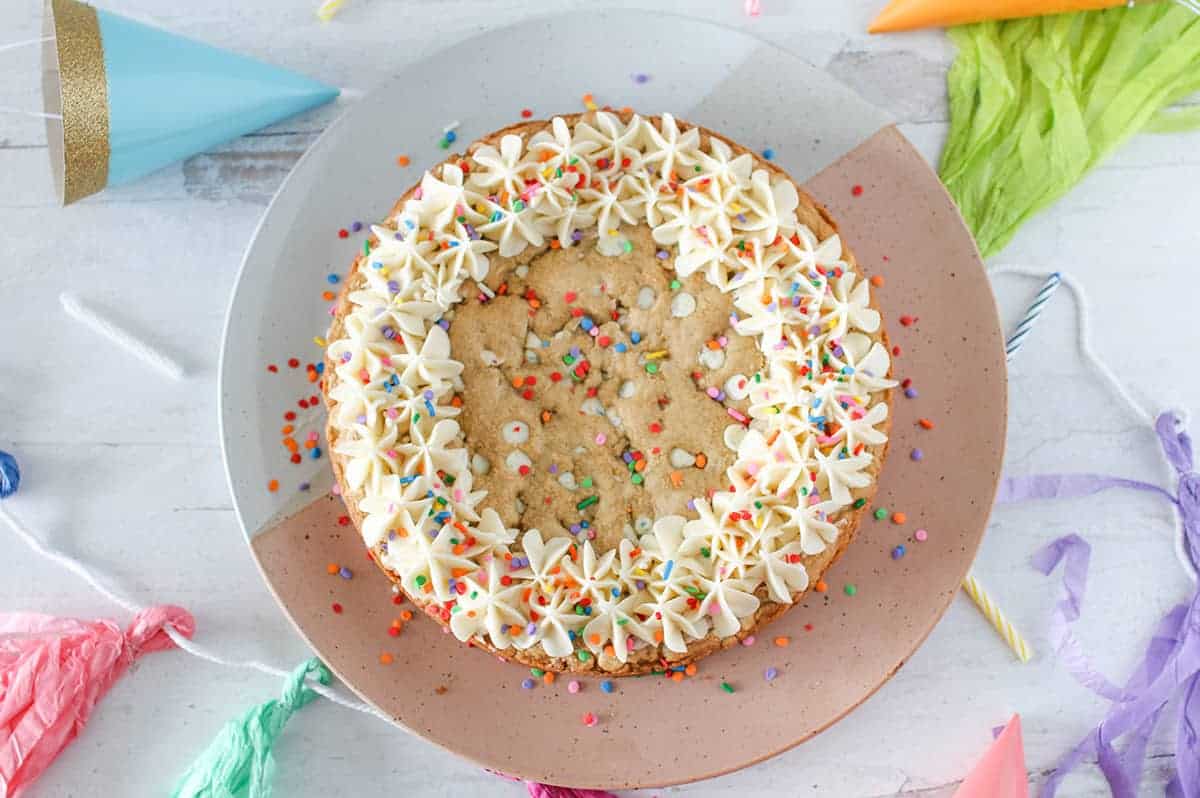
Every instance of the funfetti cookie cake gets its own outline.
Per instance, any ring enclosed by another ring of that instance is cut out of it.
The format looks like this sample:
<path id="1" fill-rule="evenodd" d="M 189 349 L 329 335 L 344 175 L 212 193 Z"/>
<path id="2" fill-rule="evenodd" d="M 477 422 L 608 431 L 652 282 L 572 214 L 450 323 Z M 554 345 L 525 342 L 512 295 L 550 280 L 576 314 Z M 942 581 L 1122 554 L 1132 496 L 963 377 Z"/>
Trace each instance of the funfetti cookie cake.
<path id="1" fill-rule="evenodd" d="M 717 134 L 673 119 L 598 111 L 517 125 L 491 134 L 436 167 L 403 196 L 352 266 L 330 330 L 325 387 L 333 465 L 343 499 L 375 560 L 405 593 L 460 640 L 536 668 L 630 675 L 686 663 L 734 643 L 796 603 L 849 544 L 875 486 L 886 452 L 892 386 L 885 330 L 868 282 L 830 218 L 783 171 Z"/>

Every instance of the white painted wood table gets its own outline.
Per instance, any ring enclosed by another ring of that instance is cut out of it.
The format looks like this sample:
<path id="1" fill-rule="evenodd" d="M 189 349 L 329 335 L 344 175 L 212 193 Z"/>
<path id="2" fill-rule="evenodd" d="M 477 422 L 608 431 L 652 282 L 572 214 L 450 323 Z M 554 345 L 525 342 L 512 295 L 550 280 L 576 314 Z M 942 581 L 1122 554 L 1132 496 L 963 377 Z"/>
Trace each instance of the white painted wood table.
<path id="1" fill-rule="evenodd" d="M 216 369 L 222 320 L 242 253 L 268 200 L 295 160 L 337 113 L 336 105 L 290 121 L 68 209 L 54 207 L 40 122 L 0 115 L 0 448 L 14 452 L 24 467 L 24 487 L 8 507 L 55 544 L 104 568 L 142 603 L 175 602 L 195 611 L 202 641 L 231 656 L 260 658 L 289 668 L 309 654 L 264 588 L 237 527 L 223 475 L 217 438 Z M 1103 706 L 1046 656 L 1047 615 L 1059 583 L 1033 573 L 1027 558 L 1038 545 L 1072 530 L 1094 543 L 1092 582 L 1079 635 L 1113 678 L 1124 677 L 1153 624 L 1189 586 L 1172 553 L 1173 518 L 1155 499 L 1114 492 L 1088 501 L 997 509 L 976 569 L 1040 653 L 1030 665 L 1018 665 L 968 601 L 961 596 L 924 646 L 891 682 L 852 715 L 815 740 L 748 771 L 666 792 L 691 795 L 947 796 L 991 740 L 990 727 L 1022 713 L 1031 780 L 1040 783 L 1059 756 L 1099 719 Z M 1058 205 L 1029 223 L 998 261 L 1073 272 L 1092 294 L 1097 348 L 1152 410 L 1200 408 L 1193 287 L 1200 238 L 1200 136 L 1137 137 Z M 101 6 L 343 85 L 367 89 L 405 64 L 470 34 L 544 12 L 596 7 L 595 0 L 525 3 L 510 0 L 352 0 L 331 25 L 314 19 L 315 0 L 106 0 Z M 229 717 L 277 692 L 279 683 L 252 673 L 215 668 L 177 652 L 147 656 L 99 707 L 87 729 L 30 793 L 36 796 L 160 796 Z M 896 116 L 904 132 L 935 164 L 947 126 L 943 76 L 954 52 L 940 32 L 868 38 L 865 24 L 883 0 L 764 0 L 760 19 L 745 18 L 740 0 L 607 3 L 697 15 L 755 33 L 809 58 Z M 1151 431 L 1135 423 L 1079 361 L 1074 336 L 1075 308 L 1061 291 L 1011 370 L 1007 472 L 1094 470 L 1167 482 Z M 295 718 L 277 747 L 280 796 L 437 795 L 519 795 L 522 789 L 383 724 L 319 701 Z M 0 538 L 0 608 L 122 617 L 93 592 L 5 537 Z M 56 297 L 66 287 L 97 303 L 179 356 L 191 376 L 171 384 L 63 315 Z M 0 105 L 38 107 L 37 64 L 33 53 L 0 53 Z M 40 35 L 39 0 L 8 0 L 0 5 L 0 43 Z M 1160 794 L 1172 768 L 1173 726 L 1165 723 L 1150 748 L 1145 794 Z M 1020 278 L 998 277 L 997 294 L 1011 323 L 1037 286 Z M 1063 795 L 1100 795 L 1106 791 L 1093 766 L 1068 780 Z"/>

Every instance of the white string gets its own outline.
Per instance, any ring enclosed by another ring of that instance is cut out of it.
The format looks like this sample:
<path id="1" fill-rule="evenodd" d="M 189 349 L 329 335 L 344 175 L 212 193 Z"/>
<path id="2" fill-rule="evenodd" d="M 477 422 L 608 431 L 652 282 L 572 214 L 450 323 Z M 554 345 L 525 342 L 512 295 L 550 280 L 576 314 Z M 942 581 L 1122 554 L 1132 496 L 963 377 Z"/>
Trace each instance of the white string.
<path id="1" fill-rule="evenodd" d="M 1092 348 L 1091 342 L 1089 306 L 1083 287 L 1070 275 L 1064 272 L 1058 272 L 1064 285 L 1074 294 L 1077 311 L 1077 343 L 1082 356 L 1090 364 L 1104 377 L 1131 412 L 1148 425 L 1153 426 L 1154 418 L 1131 394 L 1106 363 L 1102 361 Z M 1014 265 L 1005 264 L 987 269 L 988 275 L 1007 274 L 1014 274 L 1044 280 L 1048 278 L 1051 273 Z"/>
<path id="2" fill-rule="evenodd" d="M 55 40 L 56 36 L 47 36 L 39 38 L 29 39 L 3 45 L 0 45 L 0 52 L 3 52 Z"/>
<path id="3" fill-rule="evenodd" d="M 80 561 L 46 544 L 36 535 L 28 529 L 0 503 L 0 517 L 33 551 L 77 576 L 110 601 L 134 615 L 145 609 L 108 584 L 108 579 L 96 574 Z M 179 648 L 196 657 L 220 666 L 251 670 L 275 677 L 286 678 L 292 675 L 290 671 L 255 660 L 232 660 L 221 656 L 187 638 L 172 626 L 166 625 L 163 630 Z M 317 693 L 340 706 L 374 716 L 395 725 L 395 720 L 366 703 L 344 697 L 331 688 L 309 678 L 306 685 Z"/>
<path id="4" fill-rule="evenodd" d="M 340 93 L 339 99 L 354 101 L 361 100 L 366 96 L 366 92 L 360 89 L 348 87 L 342 87 L 338 89 Z"/>
<path id="5" fill-rule="evenodd" d="M 6 106 L 0 106 L 0 113 L 6 113 L 46 119 L 54 119 L 61 120 L 63 117 L 59 114 L 53 114 Z"/>
<path id="6" fill-rule="evenodd" d="M 174 380 L 180 380 L 186 375 L 183 367 L 176 361 L 150 344 L 138 338 L 98 312 L 73 295 L 65 292 L 59 296 L 61 305 L 68 314 L 109 339 L 142 361 Z"/>

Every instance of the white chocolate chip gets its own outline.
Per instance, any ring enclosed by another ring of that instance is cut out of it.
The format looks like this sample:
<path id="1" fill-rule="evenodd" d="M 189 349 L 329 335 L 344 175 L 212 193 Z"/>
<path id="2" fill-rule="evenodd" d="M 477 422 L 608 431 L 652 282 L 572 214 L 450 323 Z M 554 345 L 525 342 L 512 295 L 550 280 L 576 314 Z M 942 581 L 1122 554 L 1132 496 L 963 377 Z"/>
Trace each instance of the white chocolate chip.
<path id="1" fill-rule="evenodd" d="M 635 529 L 640 533 L 648 533 L 651 529 L 653 525 L 652 519 L 647 516 L 639 516 L 635 521 Z"/>
<path id="2" fill-rule="evenodd" d="M 738 424 L 731 424 L 726 427 L 723 434 L 724 444 L 732 451 L 737 451 L 746 433 L 746 428 Z"/>
<path id="3" fill-rule="evenodd" d="M 518 497 L 514 499 L 514 506 L 516 511 L 518 515 L 523 514 L 526 508 L 524 502 Z"/>
<path id="4" fill-rule="evenodd" d="M 611 425 L 616 428 L 620 428 L 622 424 L 622 419 L 616 411 L 609 409 L 606 413 L 607 418 Z"/>
<path id="5" fill-rule="evenodd" d="M 685 468 L 692 467 L 695 463 L 696 457 L 689 452 L 681 448 L 675 448 L 671 451 L 669 459 L 671 464 L 674 468 Z"/>
<path id="6" fill-rule="evenodd" d="M 515 473 L 519 472 L 522 466 L 532 467 L 532 462 L 529 457 L 519 450 L 513 450 L 506 458 L 505 463 L 509 470 Z"/>
<path id="7" fill-rule="evenodd" d="M 674 317 L 679 318 L 684 318 L 693 314 L 697 307 L 697 303 L 694 297 L 689 293 L 685 291 L 675 295 L 671 303 L 671 312 Z"/>
<path id="8" fill-rule="evenodd" d="M 535 350 L 525 350 L 525 359 L 527 363 L 534 365 L 540 364 L 540 356 Z"/>
<path id="9" fill-rule="evenodd" d="M 561 473 L 558 477 L 558 483 L 564 488 L 568 490 L 573 490 L 577 487 L 575 477 L 573 473 L 569 471 Z"/>
<path id="10" fill-rule="evenodd" d="M 726 358 L 724 349 L 712 349 L 705 347 L 701 352 L 698 359 L 702 365 L 711 370 L 715 370 L 720 368 L 724 365 Z"/>
<path id="11" fill-rule="evenodd" d="M 537 349 L 545 346 L 544 342 L 533 332 L 528 332 L 525 343 L 525 349 Z"/>
<path id="12" fill-rule="evenodd" d="M 480 358 L 483 363 L 488 366 L 493 367 L 501 365 L 504 361 L 494 352 L 484 348 L 480 353 Z"/>
<path id="13" fill-rule="evenodd" d="M 520 421 L 509 421 L 504 424 L 501 430 L 503 439 L 511 445 L 519 445 L 523 444 L 529 440 L 530 431 L 528 425 Z"/>
<path id="14" fill-rule="evenodd" d="M 729 398 L 736 400 L 745 399 L 749 394 L 749 386 L 750 382 L 748 378 L 741 374 L 734 374 L 725 382 L 725 392 Z"/>
<path id="15" fill-rule="evenodd" d="M 474 454 L 471 461 L 471 471 L 477 476 L 483 476 L 489 473 L 491 466 L 490 462 L 487 458 L 480 454 Z"/>
<path id="16" fill-rule="evenodd" d="M 529 271 L 529 264 L 519 264 L 514 270 L 514 272 L 518 278 L 524 279 L 528 275 Z"/>
<path id="17" fill-rule="evenodd" d="M 620 398 L 627 399 L 632 398 L 637 392 L 637 386 L 635 382 L 631 380 L 626 380 L 619 386 L 618 395 Z"/>
<path id="18" fill-rule="evenodd" d="M 618 256 L 624 253 L 624 245 L 625 239 L 618 235 L 603 235 L 598 237 L 597 244 L 597 249 L 602 255 L 609 256 Z"/>
<path id="19" fill-rule="evenodd" d="M 639 289 L 636 301 L 639 308 L 643 310 L 649 310 L 654 304 L 656 297 L 656 292 L 649 286 L 644 286 Z"/>
<path id="20" fill-rule="evenodd" d="M 585 399 L 581 406 L 581 410 L 584 414 L 589 415 L 601 416 L 605 415 L 605 409 L 601 401 L 598 398 L 592 397 Z"/>

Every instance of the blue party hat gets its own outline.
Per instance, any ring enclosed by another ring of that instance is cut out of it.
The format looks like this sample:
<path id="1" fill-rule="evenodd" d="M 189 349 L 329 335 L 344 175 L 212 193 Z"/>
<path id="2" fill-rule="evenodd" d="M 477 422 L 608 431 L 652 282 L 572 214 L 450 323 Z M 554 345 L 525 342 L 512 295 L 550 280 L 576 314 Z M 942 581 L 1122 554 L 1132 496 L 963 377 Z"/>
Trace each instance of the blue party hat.
<path id="1" fill-rule="evenodd" d="M 62 116 L 47 122 L 60 196 L 65 205 L 110 186 L 127 183 L 171 163 L 334 99 L 338 89 L 288 71 L 70 0 L 47 0 L 46 29 L 54 41 L 45 48 L 45 100 L 48 114 Z"/>

